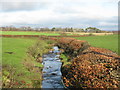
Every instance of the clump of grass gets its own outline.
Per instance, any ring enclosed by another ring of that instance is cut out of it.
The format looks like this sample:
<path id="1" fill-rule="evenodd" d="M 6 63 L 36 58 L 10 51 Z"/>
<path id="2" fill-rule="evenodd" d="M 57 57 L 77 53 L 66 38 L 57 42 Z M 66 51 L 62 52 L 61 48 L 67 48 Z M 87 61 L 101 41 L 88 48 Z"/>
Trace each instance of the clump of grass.
<path id="1" fill-rule="evenodd" d="M 94 36 L 94 34 L 92 33 L 87 34 L 90 36 Z"/>
<path id="2" fill-rule="evenodd" d="M 61 31 L 60 36 L 64 36 L 63 37 L 68 35 L 64 32 L 62 32 Z"/>
<path id="3" fill-rule="evenodd" d="M 34 45 L 28 48 L 28 52 L 27 53 L 33 57 L 36 58 L 40 57 L 49 50 L 45 49 L 49 47 L 48 46 L 47 43 L 41 40 L 39 41 Z"/>
<path id="4" fill-rule="evenodd" d="M 46 40 L 46 43 L 49 44 L 54 44 L 56 42 L 52 40 Z"/>
<path id="5" fill-rule="evenodd" d="M 63 52 L 60 56 L 60 58 L 63 60 L 61 60 L 63 63 L 62 67 L 63 67 L 68 64 L 71 64 L 70 58 L 64 53 Z"/>

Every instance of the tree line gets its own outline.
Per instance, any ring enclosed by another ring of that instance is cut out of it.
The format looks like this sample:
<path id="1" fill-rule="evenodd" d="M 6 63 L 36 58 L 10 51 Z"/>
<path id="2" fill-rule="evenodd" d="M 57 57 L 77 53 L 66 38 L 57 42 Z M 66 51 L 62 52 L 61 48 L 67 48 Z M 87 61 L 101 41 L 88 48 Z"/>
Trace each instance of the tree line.
<path id="1" fill-rule="evenodd" d="M 101 30 L 95 27 L 88 27 L 84 29 L 82 28 L 71 28 L 73 27 L 69 28 L 68 27 L 66 28 L 59 28 L 55 27 L 51 28 L 44 27 L 46 28 L 38 28 L 24 27 L 20 27 L 18 28 L 11 26 L 8 27 L 8 26 L 4 27 L 0 27 L 0 30 L 5 31 L 43 31 L 41 32 L 46 31 L 54 31 L 58 32 L 56 31 L 65 32 L 79 32 L 92 33 L 105 33 L 110 31 L 107 31 Z"/>

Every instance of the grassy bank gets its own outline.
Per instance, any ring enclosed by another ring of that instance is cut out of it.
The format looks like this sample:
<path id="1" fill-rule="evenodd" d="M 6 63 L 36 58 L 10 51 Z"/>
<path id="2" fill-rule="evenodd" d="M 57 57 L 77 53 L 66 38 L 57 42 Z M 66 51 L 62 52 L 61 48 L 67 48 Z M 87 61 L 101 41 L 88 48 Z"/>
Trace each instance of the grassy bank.
<path id="1" fill-rule="evenodd" d="M 41 40 L 38 40 L 34 38 L 33 39 L 17 38 L 2 38 L 2 58 L 3 76 L 3 88 L 40 88 L 41 86 L 41 71 L 42 67 L 41 60 L 40 56 L 41 57 L 43 53 L 47 52 L 48 46 L 46 42 Z"/>
<path id="2" fill-rule="evenodd" d="M 74 37 L 77 39 L 81 40 L 85 40 L 89 42 L 91 46 L 105 48 L 111 50 L 114 52 L 115 52 L 120 54 L 118 51 L 120 51 L 120 50 L 117 49 L 119 49 L 118 46 L 118 35 L 105 35 L 103 36 L 97 36 L 83 37 Z M 120 38 L 120 35 L 119 36 Z"/>

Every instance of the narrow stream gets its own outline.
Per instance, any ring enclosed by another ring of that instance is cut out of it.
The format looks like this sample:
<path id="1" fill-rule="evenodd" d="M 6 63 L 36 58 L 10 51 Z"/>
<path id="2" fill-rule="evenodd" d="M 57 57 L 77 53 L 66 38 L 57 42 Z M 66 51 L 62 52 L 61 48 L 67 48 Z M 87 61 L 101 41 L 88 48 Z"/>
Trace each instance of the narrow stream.
<path id="1" fill-rule="evenodd" d="M 48 53 L 50 54 L 43 55 L 43 66 L 44 64 L 43 73 L 43 77 L 42 86 L 43 90 L 45 88 L 57 89 L 58 88 L 64 88 L 63 83 L 62 85 L 61 78 L 62 76 L 60 68 L 61 68 L 62 63 L 61 63 L 59 58 L 60 56 L 58 53 L 60 52 L 58 47 L 56 46 L 53 47 L 54 51 L 52 53 L 52 51 Z"/>

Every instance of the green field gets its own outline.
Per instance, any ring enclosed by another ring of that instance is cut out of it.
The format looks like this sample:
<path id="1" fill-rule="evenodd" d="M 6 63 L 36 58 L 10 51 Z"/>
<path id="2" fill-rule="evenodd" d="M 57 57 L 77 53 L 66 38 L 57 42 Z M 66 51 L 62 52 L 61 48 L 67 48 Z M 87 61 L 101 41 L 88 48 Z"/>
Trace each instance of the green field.
<path id="1" fill-rule="evenodd" d="M 19 62 L 21 62 L 21 60 L 25 57 L 27 49 L 27 48 L 36 42 L 36 40 L 27 39 L 15 38 L 2 38 L 2 51 L 3 57 L 2 55 L 3 59 L 2 57 L 3 61 L 1 62 L 4 64 L 9 64 L 7 63 L 11 64 L 15 64 L 18 65 Z M 13 52 L 13 54 L 10 54 L 6 52 Z M 15 63 L 16 62 L 18 63 Z"/>
<path id="2" fill-rule="evenodd" d="M 2 32 L 2 35 L 41 35 L 54 36 L 61 35 L 58 33 L 47 33 L 43 32 L 45 33 L 41 32 L 29 31 L 0 31 L 1 34 Z"/>
<path id="3" fill-rule="evenodd" d="M 106 35 L 104 36 L 96 36 L 82 37 L 74 37 L 77 39 L 81 40 L 85 40 L 89 42 L 91 46 L 97 47 L 104 48 L 111 50 L 114 52 L 115 52 L 120 54 L 118 51 L 119 51 L 120 51 L 120 50 L 118 50 L 118 35 Z M 120 38 L 120 35 L 119 36 Z"/>
<path id="4" fill-rule="evenodd" d="M 17 88 L 21 87 L 21 88 L 25 87 L 29 87 L 31 86 L 32 88 L 34 83 L 34 81 L 31 81 L 36 78 L 37 80 L 41 82 L 41 77 L 39 71 L 38 73 L 34 73 L 36 72 L 37 68 L 33 68 L 35 67 L 33 66 L 42 67 L 42 64 L 38 63 L 34 57 L 32 56 L 32 52 L 33 52 L 37 55 L 39 53 L 43 52 L 45 50 L 43 50 L 45 45 L 48 45 L 43 41 L 39 40 L 39 41 L 37 39 L 33 38 L 28 39 L 26 38 L 2 38 L 2 61 L 3 77 L 3 82 L 5 85 L 5 87 L 9 87 L 8 86 L 7 84 L 11 82 L 13 83 L 13 86 L 11 87 Z M 35 45 L 39 45 L 35 43 L 41 41 L 40 42 L 40 47 L 39 47 Z M 29 55 L 27 54 L 28 50 L 30 54 L 31 52 L 31 55 Z M 26 83 L 22 84 L 21 84 L 21 81 Z M 36 86 L 34 86 L 34 87 L 38 87 Z M 33 47 L 31 48 L 28 47 Z M 40 83 L 39 86 L 40 88 Z M 40 70 L 39 68 L 38 70 Z M 35 85 L 37 85 L 36 83 Z M 40 51 L 41 49 L 41 52 Z"/>
<path id="5" fill-rule="evenodd" d="M 20 73 L 20 72 L 26 74 L 24 73 L 28 74 L 29 73 L 25 68 L 22 63 L 24 58 L 25 58 L 27 49 L 29 47 L 37 41 L 35 40 L 28 39 L 12 38 L 2 38 L 2 58 L 3 74 L 3 81 L 5 81 L 6 77 L 7 79 L 9 81 L 13 76 L 14 80 L 16 77 L 16 75 L 13 75 L 12 74 L 12 77 L 11 76 L 12 71 L 13 73 L 14 74 L 14 70 L 15 72 L 15 74 Z M 23 80 L 25 79 L 26 81 L 25 77 L 20 77 L 18 78 L 20 79 L 16 81 L 20 81 L 19 80 Z M 10 76 L 10 78 L 7 78 L 7 76 L 7 75 Z M 9 53 L 11 52 L 12 54 Z M 6 81 L 5 83 L 7 83 Z"/>

